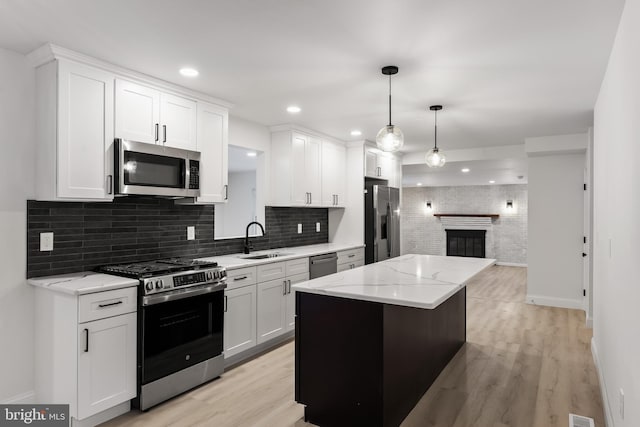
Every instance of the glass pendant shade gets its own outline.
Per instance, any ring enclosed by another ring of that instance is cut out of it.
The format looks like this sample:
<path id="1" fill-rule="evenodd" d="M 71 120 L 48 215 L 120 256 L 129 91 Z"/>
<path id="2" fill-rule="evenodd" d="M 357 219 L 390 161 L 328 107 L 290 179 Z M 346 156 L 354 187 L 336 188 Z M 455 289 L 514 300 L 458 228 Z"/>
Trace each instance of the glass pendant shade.
<path id="1" fill-rule="evenodd" d="M 439 152 L 439 149 L 434 147 L 427 152 L 425 159 L 427 166 L 432 167 L 442 167 L 446 163 L 446 159 L 444 154 Z"/>
<path id="2" fill-rule="evenodd" d="M 376 137 L 376 143 L 378 148 L 383 151 L 387 152 L 391 152 L 399 150 L 403 145 L 403 134 L 401 130 L 396 126 L 392 125 L 388 125 L 381 128 Z"/>

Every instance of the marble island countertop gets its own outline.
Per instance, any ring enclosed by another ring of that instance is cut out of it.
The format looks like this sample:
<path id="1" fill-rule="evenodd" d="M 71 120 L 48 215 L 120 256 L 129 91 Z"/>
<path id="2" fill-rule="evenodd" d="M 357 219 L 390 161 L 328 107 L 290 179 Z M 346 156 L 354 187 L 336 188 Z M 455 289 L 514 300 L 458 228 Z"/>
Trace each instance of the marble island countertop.
<path id="1" fill-rule="evenodd" d="M 435 308 L 465 286 L 468 281 L 485 269 L 495 264 L 496 259 L 436 256 L 408 254 L 391 259 L 293 285 L 292 289 L 299 292 L 304 292 L 412 307 L 431 309 Z"/>

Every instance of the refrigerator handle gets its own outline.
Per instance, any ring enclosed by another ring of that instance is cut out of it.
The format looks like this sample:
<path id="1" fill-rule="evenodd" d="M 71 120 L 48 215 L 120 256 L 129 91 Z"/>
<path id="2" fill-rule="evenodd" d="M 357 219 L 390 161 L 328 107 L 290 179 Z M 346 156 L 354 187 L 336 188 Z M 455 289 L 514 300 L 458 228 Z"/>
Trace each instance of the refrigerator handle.
<path id="1" fill-rule="evenodd" d="M 388 257 L 391 257 L 391 244 L 394 233 L 393 229 L 391 211 L 391 207 L 389 203 L 387 203 L 387 207 L 386 211 L 387 217 L 387 249 Z"/>

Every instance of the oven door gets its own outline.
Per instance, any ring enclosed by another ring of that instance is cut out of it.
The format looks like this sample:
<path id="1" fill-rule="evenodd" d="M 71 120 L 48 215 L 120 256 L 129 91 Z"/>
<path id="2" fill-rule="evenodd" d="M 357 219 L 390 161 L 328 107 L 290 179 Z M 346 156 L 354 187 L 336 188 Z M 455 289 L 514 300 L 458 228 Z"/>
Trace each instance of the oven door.
<path id="1" fill-rule="evenodd" d="M 224 289 L 179 299 L 141 307 L 141 345 L 140 352 L 141 372 L 141 385 L 145 384 L 222 354 L 223 348 Z"/>
<path id="2" fill-rule="evenodd" d="M 157 145 L 117 139 L 115 153 L 116 153 L 115 164 L 117 168 L 116 175 L 116 189 L 119 194 L 128 194 L 185 197 L 196 197 L 200 195 L 199 180 L 200 152 L 179 149 Z"/>

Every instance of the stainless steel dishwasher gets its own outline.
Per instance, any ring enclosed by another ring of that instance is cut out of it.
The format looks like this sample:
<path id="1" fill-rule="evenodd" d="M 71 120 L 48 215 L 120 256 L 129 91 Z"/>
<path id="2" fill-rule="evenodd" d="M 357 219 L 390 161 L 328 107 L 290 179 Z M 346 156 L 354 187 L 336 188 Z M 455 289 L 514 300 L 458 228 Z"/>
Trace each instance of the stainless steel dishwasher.
<path id="1" fill-rule="evenodd" d="M 310 266 L 309 271 L 310 279 L 316 278 L 335 273 L 337 272 L 337 254 L 334 252 L 310 257 Z"/>

